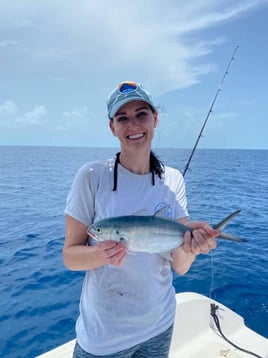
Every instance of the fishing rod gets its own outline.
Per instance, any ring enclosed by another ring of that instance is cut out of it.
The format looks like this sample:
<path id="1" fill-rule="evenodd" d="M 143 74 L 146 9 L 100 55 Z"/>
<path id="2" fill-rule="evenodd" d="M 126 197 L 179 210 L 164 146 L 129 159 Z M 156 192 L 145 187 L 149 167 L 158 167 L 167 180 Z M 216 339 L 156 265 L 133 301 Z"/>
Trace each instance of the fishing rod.
<path id="1" fill-rule="evenodd" d="M 207 122 L 213 110 L 214 105 L 221 90 L 221 89 L 223 86 L 224 81 L 228 73 L 230 67 L 234 59 L 235 54 L 239 47 L 238 45 L 237 45 L 233 52 L 232 56 L 226 68 L 225 72 L 218 88 L 215 96 L 210 107 L 207 115 L 198 136 L 193 148 L 183 172 L 183 175 L 184 177 L 188 169 L 193 156 L 203 132 Z"/>

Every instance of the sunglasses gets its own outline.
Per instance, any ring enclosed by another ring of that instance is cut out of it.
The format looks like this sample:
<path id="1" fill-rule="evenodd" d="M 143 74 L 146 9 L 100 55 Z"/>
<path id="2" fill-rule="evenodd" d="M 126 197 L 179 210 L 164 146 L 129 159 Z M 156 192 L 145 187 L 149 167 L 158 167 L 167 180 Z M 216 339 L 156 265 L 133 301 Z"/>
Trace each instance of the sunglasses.
<path id="1" fill-rule="evenodd" d="M 118 86 L 118 91 L 123 94 L 127 94 L 133 92 L 135 92 L 138 88 L 138 87 L 137 83 L 130 81 L 128 82 L 121 82 Z"/>
<path id="2" fill-rule="evenodd" d="M 142 86 L 132 81 L 124 81 L 119 84 L 117 88 L 113 91 L 107 101 L 108 113 L 109 117 L 112 118 L 115 113 L 113 108 L 120 108 L 119 104 L 123 102 L 126 103 L 128 98 L 131 100 L 133 99 L 137 100 L 141 100 L 146 102 L 152 106 L 153 109 L 154 107 L 151 97 L 150 96 L 142 87 Z"/>

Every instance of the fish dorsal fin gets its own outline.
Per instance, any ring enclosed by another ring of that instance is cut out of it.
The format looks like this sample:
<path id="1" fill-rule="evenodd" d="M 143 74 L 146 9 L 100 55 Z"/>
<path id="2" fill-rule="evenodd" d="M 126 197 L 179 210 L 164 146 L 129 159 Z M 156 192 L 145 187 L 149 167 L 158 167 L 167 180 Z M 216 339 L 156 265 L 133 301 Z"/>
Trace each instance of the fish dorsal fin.
<path id="1" fill-rule="evenodd" d="M 162 208 L 155 212 L 154 216 L 159 217 L 160 217 L 167 216 L 165 215 L 168 209 L 169 209 L 169 205 L 168 204 L 162 207 Z"/>

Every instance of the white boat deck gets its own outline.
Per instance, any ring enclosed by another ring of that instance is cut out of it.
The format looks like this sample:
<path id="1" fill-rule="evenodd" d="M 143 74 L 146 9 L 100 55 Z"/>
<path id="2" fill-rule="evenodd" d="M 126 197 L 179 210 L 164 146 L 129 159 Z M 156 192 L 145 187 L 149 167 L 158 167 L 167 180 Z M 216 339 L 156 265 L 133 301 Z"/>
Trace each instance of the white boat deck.
<path id="1" fill-rule="evenodd" d="M 43 354 L 37 357 L 48 358 L 72 358 L 72 355 L 75 343 L 75 339 L 74 339 L 62 345 Z"/>
<path id="2" fill-rule="evenodd" d="M 235 348 L 222 338 L 215 326 L 212 318 L 210 315 L 210 303 L 215 303 L 221 308 L 216 312 L 220 320 L 221 328 L 226 337 L 238 346 L 242 348 L 250 351 L 258 355 L 262 358 L 268 358 L 268 339 L 251 330 L 245 326 L 243 318 L 237 314 L 221 304 L 204 296 L 193 293 L 182 293 L 176 295 L 177 303 L 177 310 L 172 341 L 169 358 L 233 358 L 248 358 L 252 356 Z M 37 357 L 38 358 L 72 358 L 72 355 L 75 339 L 63 345 L 56 348 Z"/>

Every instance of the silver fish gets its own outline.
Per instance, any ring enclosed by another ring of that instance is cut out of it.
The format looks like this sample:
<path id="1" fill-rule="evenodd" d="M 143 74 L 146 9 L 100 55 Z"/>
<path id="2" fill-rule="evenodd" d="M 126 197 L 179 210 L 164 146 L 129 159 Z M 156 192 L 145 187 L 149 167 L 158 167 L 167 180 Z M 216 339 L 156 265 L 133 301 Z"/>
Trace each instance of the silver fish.
<path id="1" fill-rule="evenodd" d="M 92 238 L 98 241 L 103 241 L 110 240 L 124 243 L 129 251 L 152 253 L 157 253 L 171 261 L 171 257 L 170 253 L 181 246 L 184 241 L 184 235 L 186 231 L 194 231 L 190 227 L 172 219 L 163 216 L 167 210 L 168 206 L 165 206 L 152 216 L 145 216 L 133 215 L 112 217 L 101 220 L 92 225 L 88 229 L 88 235 Z M 220 230 L 220 235 L 216 238 L 238 242 L 244 242 L 247 240 L 235 237 L 222 231 L 229 222 L 235 216 L 241 211 L 239 209 L 228 216 L 216 225 L 211 226 L 215 229 Z"/>

